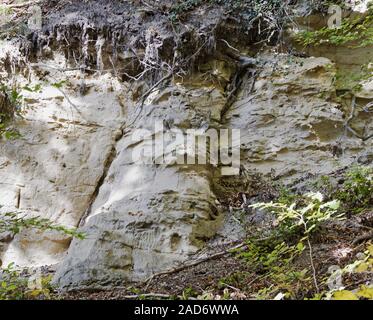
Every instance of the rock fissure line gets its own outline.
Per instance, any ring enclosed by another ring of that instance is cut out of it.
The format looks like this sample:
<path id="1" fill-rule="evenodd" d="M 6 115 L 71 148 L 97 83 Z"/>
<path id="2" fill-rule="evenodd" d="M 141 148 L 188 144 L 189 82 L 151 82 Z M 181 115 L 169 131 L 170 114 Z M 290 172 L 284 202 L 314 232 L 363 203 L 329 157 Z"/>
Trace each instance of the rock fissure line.
<path id="1" fill-rule="evenodd" d="M 117 154 L 117 150 L 116 146 L 119 140 L 120 141 L 124 135 L 125 134 L 123 130 L 121 130 L 121 135 L 117 137 L 115 142 L 112 146 L 112 147 L 105 160 L 103 172 L 96 185 L 94 192 L 93 192 L 86 211 L 85 212 L 79 222 L 78 227 L 82 227 L 91 213 L 92 207 L 99 193 L 100 189 L 105 182 L 107 176 L 109 171 L 112 164 L 116 158 Z"/>

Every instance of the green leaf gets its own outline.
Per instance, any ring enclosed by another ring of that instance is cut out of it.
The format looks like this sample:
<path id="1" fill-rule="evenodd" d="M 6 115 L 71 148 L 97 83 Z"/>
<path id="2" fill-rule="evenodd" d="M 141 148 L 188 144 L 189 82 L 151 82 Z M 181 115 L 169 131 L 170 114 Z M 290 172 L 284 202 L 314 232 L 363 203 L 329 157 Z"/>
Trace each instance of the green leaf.
<path id="1" fill-rule="evenodd" d="M 308 197 L 313 200 L 318 200 L 316 201 L 322 202 L 324 198 L 324 196 L 319 192 L 315 192 L 317 193 L 310 193 L 306 195 Z"/>
<path id="2" fill-rule="evenodd" d="M 369 252 L 370 256 L 373 256 L 373 245 L 369 245 L 367 248 L 368 252 Z"/>
<path id="3" fill-rule="evenodd" d="M 62 89 L 60 88 L 64 87 L 62 86 L 68 82 L 65 80 L 62 81 L 50 84 L 52 85 L 52 86 L 58 89 Z"/>
<path id="4" fill-rule="evenodd" d="M 340 205 L 340 201 L 338 200 L 334 200 L 332 201 L 325 203 L 327 204 L 322 205 L 323 209 L 325 207 L 329 208 L 333 210 L 335 210 L 339 209 Z"/>
<path id="5" fill-rule="evenodd" d="M 343 290 L 335 292 L 333 296 L 334 300 L 359 300 L 358 296 L 353 293 L 353 292 L 346 290 Z"/>
<path id="6" fill-rule="evenodd" d="M 303 243 L 301 242 L 300 241 L 297 245 L 297 250 L 301 252 L 305 249 L 303 248 L 305 248 Z"/>
<path id="7" fill-rule="evenodd" d="M 373 287 L 368 287 L 363 285 L 357 293 L 358 296 L 369 299 L 373 299 Z"/>

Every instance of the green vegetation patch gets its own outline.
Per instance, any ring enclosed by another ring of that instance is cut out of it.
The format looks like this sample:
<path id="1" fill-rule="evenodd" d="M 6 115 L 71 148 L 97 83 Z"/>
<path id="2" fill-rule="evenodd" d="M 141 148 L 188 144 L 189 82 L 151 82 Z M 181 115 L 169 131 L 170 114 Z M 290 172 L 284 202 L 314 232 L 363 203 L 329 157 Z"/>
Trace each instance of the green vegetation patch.
<path id="1" fill-rule="evenodd" d="M 373 6 L 371 5 L 368 11 L 363 17 L 347 18 L 343 19 L 342 24 L 340 28 L 333 28 L 325 27 L 319 30 L 313 31 L 304 31 L 297 34 L 296 39 L 299 43 L 305 46 L 319 46 L 323 44 L 329 44 L 337 46 L 346 46 L 352 48 L 356 48 L 367 47 L 373 45 Z"/>

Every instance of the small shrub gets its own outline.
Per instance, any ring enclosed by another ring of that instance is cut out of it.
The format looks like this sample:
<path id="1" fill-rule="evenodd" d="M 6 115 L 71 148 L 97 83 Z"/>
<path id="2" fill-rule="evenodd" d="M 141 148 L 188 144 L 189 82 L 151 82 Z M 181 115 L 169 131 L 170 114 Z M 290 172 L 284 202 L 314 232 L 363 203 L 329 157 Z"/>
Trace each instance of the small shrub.
<path id="1" fill-rule="evenodd" d="M 19 272 L 13 269 L 13 264 L 9 264 L 6 268 L 2 269 L 2 273 L 0 279 L 0 300 L 16 299 L 15 300 L 24 298 L 25 289 L 27 285 L 27 281 L 21 278 Z"/>
<path id="2" fill-rule="evenodd" d="M 289 205 L 289 203 L 274 202 L 266 203 L 260 203 L 252 205 L 253 208 L 268 209 L 277 216 L 278 223 L 286 230 L 293 230 L 300 231 L 305 236 L 307 236 L 320 226 L 325 221 L 335 218 L 341 218 L 341 214 L 337 214 L 340 204 L 339 200 L 333 200 L 328 202 L 324 202 L 324 196 L 319 192 L 317 193 L 311 193 L 299 198 L 300 200 Z"/>
<path id="3" fill-rule="evenodd" d="M 10 213 L 0 214 L 0 232 L 11 232 L 14 236 L 24 229 L 28 229 L 32 228 L 44 231 L 47 230 L 52 230 L 60 232 L 64 234 L 80 239 L 84 239 L 84 234 L 80 233 L 74 228 L 67 228 L 63 226 L 54 224 L 48 219 L 37 217 L 27 218 L 16 213 Z"/>
<path id="4" fill-rule="evenodd" d="M 259 244 L 248 240 L 248 250 L 240 253 L 238 257 L 243 259 L 255 270 L 265 271 L 269 271 L 278 270 L 289 265 L 289 264 L 294 258 L 297 254 L 302 252 L 303 248 L 299 246 L 290 246 L 283 242 L 278 244 L 273 247 L 266 244 Z"/>
<path id="5" fill-rule="evenodd" d="M 320 225 L 326 221 L 333 219 L 340 219 L 344 214 L 338 214 L 338 210 L 340 206 L 340 202 L 337 200 L 333 200 L 328 202 L 324 202 L 324 196 L 320 192 L 316 193 L 309 193 L 298 199 L 301 199 L 291 204 L 278 202 L 262 203 L 252 205 L 253 208 L 265 209 L 269 210 L 277 216 L 277 220 L 283 234 L 287 232 L 292 231 L 298 234 L 299 233 L 302 238 L 296 247 L 303 250 L 303 241 L 306 241 L 308 247 L 310 263 L 312 268 L 313 277 L 315 289 L 319 292 L 319 288 L 317 279 L 315 266 L 313 260 L 313 252 L 310 239 L 310 235 L 317 230 Z"/>
<path id="6" fill-rule="evenodd" d="M 366 47 L 373 44 L 373 7 L 371 6 L 367 14 L 363 17 L 359 17 L 351 19 L 344 19 L 340 28 L 333 28 L 325 27 L 319 30 L 313 31 L 307 31 L 301 32 L 296 36 L 296 40 L 304 46 L 318 46 L 324 44 L 329 44 L 339 46 L 345 45 L 353 48 Z"/>
<path id="7" fill-rule="evenodd" d="M 20 271 L 16 270 L 13 263 L 12 263 L 3 269 L 0 278 L 0 300 L 15 300 L 34 299 L 43 298 L 41 299 L 50 298 L 51 293 L 53 289 L 50 283 L 52 278 L 52 275 L 46 276 L 39 276 L 35 279 L 36 285 L 31 282 L 32 279 L 25 275 L 22 275 Z"/>
<path id="8" fill-rule="evenodd" d="M 367 167 L 355 166 L 350 170 L 346 173 L 344 182 L 341 188 L 335 192 L 334 197 L 339 200 L 342 204 L 345 210 L 353 213 L 357 213 L 366 208 L 373 205 L 373 168 Z"/>
<path id="9" fill-rule="evenodd" d="M 260 275 L 259 279 L 264 281 L 264 283 L 272 283 L 269 287 L 261 290 L 254 296 L 259 299 L 268 299 L 273 298 L 276 294 L 285 292 L 284 297 L 292 298 L 296 298 L 303 287 L 308 287 L 310 279 L 309 274 L 309 270 L 296 268 L 292 262 L 303 253 L 304 247 L 302 243 L 298 243 L 298 245 L 289 245 L 284 242 L 276 244 L 269 242 L 262 242 L 248 241 L 248 249 L 239 253 L 238 257 L 247 262 L 250 268 Z M 223 280 L 232 283 L 237 282 L 243 277 L 250 279 L 247 275 L 240 273 Z"/>

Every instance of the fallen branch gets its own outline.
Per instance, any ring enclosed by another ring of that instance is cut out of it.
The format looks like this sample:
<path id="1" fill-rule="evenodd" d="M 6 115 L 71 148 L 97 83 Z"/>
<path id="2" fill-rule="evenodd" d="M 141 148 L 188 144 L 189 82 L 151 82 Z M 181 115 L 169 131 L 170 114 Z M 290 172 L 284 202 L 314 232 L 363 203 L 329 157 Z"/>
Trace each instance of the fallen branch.
<path id="1" fill-rule="evenodd" d="M 142 294 L 140 293 L 138 294 L 119 296 L 120 299 L 129 299 L 136 300 L 134 299 L 153 298 L 167 299 L 176 298 L 182 300 L 184 300 L 187 298 L 180 295 L 174 295 L 158 293 L 146 293 Z M 114 287 L 101 287 L 103 286 L 89 287 L 83 286 L 76 290 L 68 290 L 69 293 L 85 291 L 88 292 L 98 292 L 96 291 L 113 292 L 117 291 L 119 292 L 122 290 L 126 290 L 129 288 L 127 287 L 120 286 Z M 197 300 L 196 298 L 190 297 L 186 300 Z"/>
<path id="2" fill-rule="evenodd" d="M 356 238 L 353 242 L 354 245 L 358 244 L 365 241 L 373 239 L 373 231 L 368 233 L 367 233 L 360 236 Z"/>
<path id="3" fill-rule="evenodd" d="M 189 264 L 183 265 L 179 267 L 174 268 L 170 270 L 157 273 L 151 276 L 144 281 L 144 283 L 148 283 L 150 281 L 155 278 L 163 275 L 176 273 L 186 269 L 192 267 L 196 266 L 207 261 L 221 257 L 227 254 L 231 253 L 231 251 L 239 249 L 247 245 L 245 244 L 247 243 L 241 243 L 239 244 L 234 247 L 212 255 L 208 257 L 201 259 Z"/>
<path id="4" fill-rule="evenodd" d="M 362 138 L 362 139 L 364 142 L 370 139 L 371 138 L 373 138 L 373 134 L 369 135 L 365 137 Z"/>
<path id="5" fill-rule="evenodd" d="M 148 293 L 148 294 L 129 295 L 123 296 L 124 299 L 131 299 L 148 298 L 157 298 L 168 299 L 173 298 L 184 299 L 182 296 L 165 294 L 152 293 Z"/>

